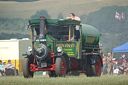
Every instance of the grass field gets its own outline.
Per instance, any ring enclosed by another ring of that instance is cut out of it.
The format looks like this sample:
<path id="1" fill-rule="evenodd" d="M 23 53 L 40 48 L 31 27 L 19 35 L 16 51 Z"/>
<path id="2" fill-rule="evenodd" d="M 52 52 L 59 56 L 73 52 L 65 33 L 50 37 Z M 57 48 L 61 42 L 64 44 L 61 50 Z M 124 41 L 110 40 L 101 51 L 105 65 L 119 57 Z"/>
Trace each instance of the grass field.
<path id="1" fill-rule="evenodd" d="M 0 85 L 128 85 L 128 74 L 127 76 L 121 75 L 117 75 L 109 76 L 107 75 L 99 77 L 87 77 L 84 75 L 80 75 L 82 76 L 69 76 L 63 77 L 51 78 L 47 76 L 34 76 L 34 78 L 32 78 L 26 79 L 22 77 L 24 76 L 17 76 L 15 77 L 16 76 L 4 77 L 0 77 Z"/>

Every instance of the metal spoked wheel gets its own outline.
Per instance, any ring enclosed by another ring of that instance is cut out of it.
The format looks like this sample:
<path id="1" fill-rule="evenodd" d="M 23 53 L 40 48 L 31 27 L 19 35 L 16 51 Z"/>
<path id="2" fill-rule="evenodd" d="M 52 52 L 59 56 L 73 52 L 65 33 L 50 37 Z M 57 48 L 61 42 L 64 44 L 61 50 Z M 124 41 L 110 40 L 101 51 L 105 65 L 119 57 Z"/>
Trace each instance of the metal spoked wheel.
<path id="1" fill-rule="evenodd" d="M 63 57 L 56 58 L 55 67 L 55 71 L 57 76 L 65 76 L 66 74 L 67 69 L 66 66 L 66 61 L 64 57 L 62 56 Z"/>

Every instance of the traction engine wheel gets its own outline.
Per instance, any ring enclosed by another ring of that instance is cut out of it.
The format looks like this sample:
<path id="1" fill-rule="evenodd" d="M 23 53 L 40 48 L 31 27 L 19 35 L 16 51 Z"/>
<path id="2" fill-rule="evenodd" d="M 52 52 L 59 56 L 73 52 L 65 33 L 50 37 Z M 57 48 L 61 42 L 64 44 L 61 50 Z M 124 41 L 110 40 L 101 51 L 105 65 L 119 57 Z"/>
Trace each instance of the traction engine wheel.
<path id="1" fill-rule="evenodd" d="M 101 62 L 99 56 L 93 56 L 91 55 L 87 57 L 87 61 L 86 70 L 86 75 L 89 77 L 96 76 L 100 76 L 101 74 Z M 91 64 L 91 58 L 95 59 L 96 62 L 93 64 Z"/>
<path id="2" fill-rule="evenodd" d="M 101 62 L 99 57 L 98 56 L 94 56 L 96 57 L 96 62 L 93 66 L 92 64 L 92 75 L 95 76 L 100 76 L 101 74 Z"/>
<path id="3" fill-rule="evenodd" d="M 65 56 L 61 56 L 61 57 L 56 58 L 55 67 L 56 76 L 65 76 L 66 74 L 67 69 L 66 65 L 66 61 L 64 57 Z"/>
<path id="4" fill-rule="evenodd" d="M 24 78 L 33 78 L 33 72 L 30 71 L 30 66 L 29 59 L 28 58 L 24 58 L 23 63 L 23 72 Z"/>
<path id="5" fill-rule="evenodd" d="M 49 77 L 56 77 L 56 75 L 55 71 L 48 71 Z"/>

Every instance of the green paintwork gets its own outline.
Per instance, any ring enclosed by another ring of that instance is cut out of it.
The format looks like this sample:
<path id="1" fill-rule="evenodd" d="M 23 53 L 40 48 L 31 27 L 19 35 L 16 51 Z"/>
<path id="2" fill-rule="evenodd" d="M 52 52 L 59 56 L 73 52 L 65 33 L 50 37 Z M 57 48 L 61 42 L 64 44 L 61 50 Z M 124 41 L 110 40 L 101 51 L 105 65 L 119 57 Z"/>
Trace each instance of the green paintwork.
<path id="1" fill-rule="evenodd" d="M 46 43 L 47 45 L 51 45 L 51 48 L 52 52 L 57 52 L 57 47 L 61 46 L 63 48 L 63 52 L 65 52 L 68 56 L 75 57 L 76 53 L 75 52 L 76 47 L 76 43 L 71 42 L 67 42 L 55 41 L 55 37 L 54 39 L 51 35 L 46 35 L 46 38 L 47 42 Z"/>
<path id="2" fill-rule="evenodd" d="M 97 45 L 99 43 L 100 35 L 99 31 L 94 27 L 89 25 L 82 24 L 82 42 L 83 46 L 88 45 Z"/>
<path id="3" fill-rule="evenodd" d="M 51 45 L 51 51 L 54 52 L 53 41 L 54 40 L 56 39 L 54 38 L 50 35 L 46 35 L 46 41 L 47 39 L 46 43 L 47 45 Z"/>
<path id="4" fill-rule="evenodd" d="M 70 25 L 72 24 L 73 26 L 73 24 L 78 25 L 81 23 L 78 21 L 73 21 L 70 19 L 46 19 L 45 22 L 46 20 L 46 25 L 52 25 L 57 26 Z M 32 26 L 37 26 L 38 24 L 38 27 L 40 23 L 40 19 L 35 19 L 33 20 L 29 20 L 29 25 Z"/>

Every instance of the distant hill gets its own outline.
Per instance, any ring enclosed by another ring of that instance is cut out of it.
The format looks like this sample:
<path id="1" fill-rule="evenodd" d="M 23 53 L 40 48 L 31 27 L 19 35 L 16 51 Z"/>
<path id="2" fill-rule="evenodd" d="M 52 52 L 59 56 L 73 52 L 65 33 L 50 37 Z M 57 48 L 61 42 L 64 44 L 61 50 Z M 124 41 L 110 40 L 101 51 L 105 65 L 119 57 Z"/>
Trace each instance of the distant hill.
<path id="1" fill-rule="evenodd" d="M 38 0 L 40 1 L 30 2 L 20 2 L 10 1 L 12 2 L 4 1 L 0 1 L 0 17 L 5 18 L 25 18 L 23 19 L 29 18 L 38 11 L 44 9 L 45 11 L 46 9 L 49 14 L 50 14 L 51 18 L 57 18 L 57 14 L 60 13 L 62 13 L 64 15 L 64 19 L 67 16 L 69 16 L 69 13 L 73 12 L 78 16 L 80 16 L 84 14 L 87 15 L 90 13 L 100 9 L 103 7 L 116 5 L 119 6 L 127 6 L 128 4 L 128 0 Z"/>
<path id="2" fill-rule="evenodd" d="M 22 2 L 28 2 L 39 1 L 37 0 L 0 0 L 1 1 L 11 1 Z"/>

